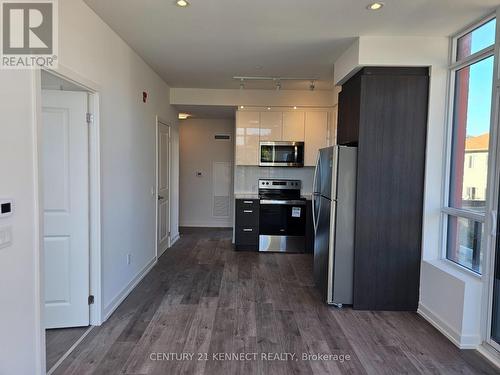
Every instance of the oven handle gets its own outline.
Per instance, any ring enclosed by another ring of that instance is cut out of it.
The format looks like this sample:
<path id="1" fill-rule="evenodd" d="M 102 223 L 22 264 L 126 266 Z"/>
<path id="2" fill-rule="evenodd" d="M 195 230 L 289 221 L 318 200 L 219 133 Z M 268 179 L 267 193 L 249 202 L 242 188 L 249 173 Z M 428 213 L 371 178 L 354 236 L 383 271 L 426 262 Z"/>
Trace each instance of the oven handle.
<path id="1" fill-rule="evenodd" d="M 291 205 L 298 206 L 298 205 L 302 206 L 306 205 L 306 201 L 302 200 L 269 200 L 261 199 L 260 202 L 261 205 Z"/>

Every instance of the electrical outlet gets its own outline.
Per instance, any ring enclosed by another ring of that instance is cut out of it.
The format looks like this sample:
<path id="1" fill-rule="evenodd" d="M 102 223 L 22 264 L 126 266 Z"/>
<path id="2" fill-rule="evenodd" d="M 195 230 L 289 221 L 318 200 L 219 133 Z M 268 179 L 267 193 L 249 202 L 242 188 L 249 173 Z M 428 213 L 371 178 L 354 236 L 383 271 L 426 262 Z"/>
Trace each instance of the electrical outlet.
<path id="1" fill-rule="evenodd" d="M 131 263 L 131 254 L 127 254 L 126 258 L 127 260 L 127 265 L 130 265 Z"/>

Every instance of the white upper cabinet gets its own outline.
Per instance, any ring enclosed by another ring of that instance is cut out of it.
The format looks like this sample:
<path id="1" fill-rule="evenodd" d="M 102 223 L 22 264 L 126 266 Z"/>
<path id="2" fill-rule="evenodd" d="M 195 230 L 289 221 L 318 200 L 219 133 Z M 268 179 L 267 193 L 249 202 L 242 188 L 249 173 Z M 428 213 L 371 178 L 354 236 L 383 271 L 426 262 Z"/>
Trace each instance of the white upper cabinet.
<path id="1" fill-rule="evenodd" d="M 260 112 L 260 141 L 278 141 L 282 140 L 283 130 L 283 112 L 276 112 L 271 111 L 267 112 Z"/>
<path id="2" fill-rule="evenodd" d="M 317 157 L 318 150 L 328 146 L 328 112 L 324 111 L 313 111 L 305 113 L 305 142 L 304 146 L 305 150 L 304 161 L 304 166 L 315 166 Z"/>
<path id="3" fill-rule="evenodd" d="M 236 165 L 259 165 L 259 144 L 260 122 L 260 112 L 254 111 L 238 111 L 236 114 L 236 134 L 235 161 Z"/>
<path id="4" fill-rule="evenodd" d="M 314 108 L 307 110 L 287 110 L 283 111 L 273 110 L 264 111 L 260 108 L 255 110 L 242 110 L 236 112 L 236 134 L 235 165 L 259 166 L 259 141 L 304 141 L 305 152 L 304 161 L 304 166 L 315 166 L 318 150 L 333 143 L 333 138 L 329 140 L 329 134 L 334 134 L 335 129 L 329 130 L 329 111 Z"/>
<path id="5" fill-rule="evenodd" d="M 283 134 L 281 140 L 286 141 L 304 141 L 305 114 L 304 112 L 295 110 L 288 112 L 283 112 Z"/>

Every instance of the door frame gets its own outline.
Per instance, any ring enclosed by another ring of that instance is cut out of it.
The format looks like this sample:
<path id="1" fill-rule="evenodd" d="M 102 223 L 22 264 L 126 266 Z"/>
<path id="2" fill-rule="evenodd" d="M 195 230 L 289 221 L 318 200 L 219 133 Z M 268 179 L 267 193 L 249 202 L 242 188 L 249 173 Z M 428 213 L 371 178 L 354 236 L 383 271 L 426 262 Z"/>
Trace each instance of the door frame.
<path id="1" fill-rule="evenodd" d="M 159 157 L 159 149 L 158 145 L 159 141 L 159 128 L 160 124 L 167 126 L 169 129 L 169 156 L 168 187 L 168 210 L 169 226 L 168 245 L 167 249 L 171 247 L 172 243 L 171 230 L 172 226 L 171 221 L 171 181 L 172 157 L 171 159 L 172 151 L 172 138 L 171 136 L 172 128 L 168 121 L 163 120 L 160 116 L 156 115 L 155 158 L 155 229 L 155 247 L 156 251 L 155 254 L 156 260 L 158 260 L 159 254 L 159 249 L 158 226 L 159 222 L 158 211 L 159 206 L 158 202 L 159 182 L 159 165 L 158 161 Z"/>
<path id="2" fill-rule="evenodd" d="M 89 128 L 89 252 L 90 257 L 89 268 L 89 294 L 94 295 L 94 303 L 89 305 L 90 319 L 89 323 L 93 326 L 100 326 L 103 322 L 101 278 L 101 192 L 100 169 L 100 86 L 92 81 L 82 76 L 61 64 L 56 70 L 43 69 L 48 73 L 72 83 L 82 88 L 88 92 L 88 100 L 89 112 L 93 114 L 93 122 Z M 35 193 L 34 200 L 34 208 L 38 215 L 34 220 L 35 241 L 34 245 L 35 281 L 35 298 L 39 301 L 36 305 L 36 354 L 39 358 L 40 373 L 47 372 L 45 358 L 46 354 L 45 339 L 44 312 L 44 256 L 43 235 L 44 231 L 42 173 L 42 149 L 43 135 L 41 70 L 33 70 L 31 76 L 32 80 L 33 104 L 33 142 L 35 147 L 33 157 L 35 173 L 34 188 Z"/>

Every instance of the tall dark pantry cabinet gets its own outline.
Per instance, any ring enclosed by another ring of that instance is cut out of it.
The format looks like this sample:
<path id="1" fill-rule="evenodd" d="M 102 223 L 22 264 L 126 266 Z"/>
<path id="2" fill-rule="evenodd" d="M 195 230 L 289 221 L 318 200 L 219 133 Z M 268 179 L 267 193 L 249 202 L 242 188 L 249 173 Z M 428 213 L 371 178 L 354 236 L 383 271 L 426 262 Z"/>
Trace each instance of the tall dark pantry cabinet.
<path id="1" fill-rule="evenodd" d="M 372 310 L 416 310 L 418 306 L 421 247 L 425 157 L 428 106 L 429 72 L 427 68 L 385 68 L 372 67 L 363 69 L 343 85 L 339 98 L 339 121 L 337 139 L 339 144 L 358 144 L 358 164 L 354 277 L 354 308 Z"/>

